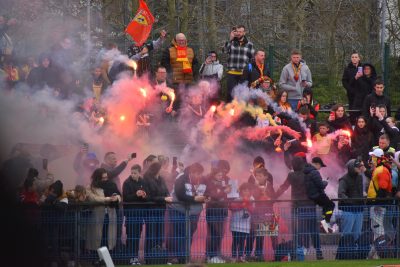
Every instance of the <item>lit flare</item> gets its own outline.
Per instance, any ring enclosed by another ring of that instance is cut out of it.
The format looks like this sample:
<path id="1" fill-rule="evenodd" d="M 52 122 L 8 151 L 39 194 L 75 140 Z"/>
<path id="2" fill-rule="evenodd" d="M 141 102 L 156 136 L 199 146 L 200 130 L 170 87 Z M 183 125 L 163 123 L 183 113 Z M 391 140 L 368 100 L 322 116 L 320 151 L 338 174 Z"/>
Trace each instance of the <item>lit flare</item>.
<path id="1" fill-rule="evenodd" d="M 145 97 L 146 99 L 147 95 L 147 92 L 145 88 L 140 88 L 140 91 L 144 98 Z"/>
<path id="2" fill-rule="evenodd" d="M 136 73 L 137 68 L 137 64 L 136 61 L 132 60 L 128 60 L 127 65 L 132 68 L 133 68 Z"/>
<path id="3" fill-rule="evenodd" d="M 120 121 L 125 121 L 126 117 L 123 115 L 120 116 Z"/>

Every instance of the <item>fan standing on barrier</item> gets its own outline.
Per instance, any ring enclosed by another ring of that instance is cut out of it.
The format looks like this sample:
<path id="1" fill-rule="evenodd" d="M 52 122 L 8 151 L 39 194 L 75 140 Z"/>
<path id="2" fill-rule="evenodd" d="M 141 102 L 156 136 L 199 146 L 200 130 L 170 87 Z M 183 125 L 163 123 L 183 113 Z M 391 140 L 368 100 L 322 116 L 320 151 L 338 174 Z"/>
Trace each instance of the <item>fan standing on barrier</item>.
<path id="1" fill-rule="evenodd" d="M 335 205 L 329 198 L 325 193 L 325 189 L 328 184 L 328 181 L 322 179 L 321 175 L 319 171 L 322 167 L 326 167 L 323 161 L 318 157 L 314 157 L 311 162 L 311 164 L 307 164 L 304 169 L 306 190 L 308 198 L 312 200 L 317 205 L 321 206 L 323 210 L 323 218 L 324 218 L 321 222 L 321 228 L 327 233 L 331 233 L 335 231 L 332 225 L 330 225 L 330 221 L 332 216 Z"/>

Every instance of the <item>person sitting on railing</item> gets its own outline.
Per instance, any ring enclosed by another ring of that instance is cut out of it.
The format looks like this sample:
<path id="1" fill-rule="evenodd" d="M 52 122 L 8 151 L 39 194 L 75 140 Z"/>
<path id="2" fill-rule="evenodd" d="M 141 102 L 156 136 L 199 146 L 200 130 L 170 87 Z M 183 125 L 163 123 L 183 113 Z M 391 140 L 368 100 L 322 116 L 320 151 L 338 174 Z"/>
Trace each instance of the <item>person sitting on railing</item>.
<path id="1" fill-rule="evenodd" d="M 197 228 L 199 217 L 203 209 L 203 204 L 207 198 L 204 195 L 206 188 L 206 184 L 202 175 L 204 171 L 203 166 L 199 163 L 196 162 L 186 168 L 183 173 L 179 174 L 175 182 L 174 189 L 172 195 L 174 203 L 169 207 L 169 216 L 172 227 L 171 236 L 169 239 L 169 248 L 168 248 L 172 258 L 177 258 L 179 264 L 186 263 L 186 258 L 190 258 L 190 247 L 187 247 L 186 241 L 188 238 L 191 247 L 192 238 Z M 190 232 L 186 232 L 186 221 L 190 222 Z M 189 218 L 185 217 L 188 213 Z"/>
<path id="2" fill-rule="evenodd" d="M 345 110 L 344 105 L 340 104 L 339 104 L 332 106 L 331 112 L 327 120 L 327 122 L 329 125 L 332 132 L 336 131 L 337 130 L 343 130 L 352 131 L 352 126 L 348 117 Z"/>
<path id="3" fill-rule="evenodd" d="M 328 183 L 327 180 L 323 181 L 321 175 L 319 171 L 322 167 L 326 167 L 323 161 L 318 157 L 313 157 L 311 164 L 307 164 L 304 169 L 306 191 L 308 198 L 312 200 L 315 204 L 321 206 L 323 210 L 323 218 L 324 218 L 321 222 L 321 228 L 327 233 L 332 233 L 334 230 L 330 224 L 330 220 L 333 214 L 333 211 L 335 206 L 334 202 L 329 199 L 325 192 L 325 189 Z"/>

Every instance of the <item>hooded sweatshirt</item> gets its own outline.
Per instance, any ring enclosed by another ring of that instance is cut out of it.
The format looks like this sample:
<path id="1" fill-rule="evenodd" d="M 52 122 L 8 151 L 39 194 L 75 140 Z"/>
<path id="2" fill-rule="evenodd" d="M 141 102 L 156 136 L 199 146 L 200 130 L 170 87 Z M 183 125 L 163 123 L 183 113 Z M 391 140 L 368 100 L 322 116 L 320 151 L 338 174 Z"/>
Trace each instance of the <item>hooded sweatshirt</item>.
<path id="1" fill-rule="evenodd" d="M 362 200 L 348 200 L 354 198 L 363 198 L 363 179 L 362 175 L 357 173 L 355 170 L 355 165 L 356 159 L 351 159 L 346 165 L 347 169 L 347 173 L 339 179 L 338 198 L 342 200 L 339 201 L 339 209 L 347 211 L 352 211 L 354 212 L 363 210 L 363 207 L 353 207 L 358 206 L 364 205 Z"/>
<path id="2" fill-rule="evenodd" d="M 374 84 L 376 80 L 377 76 L 376 71 L 374 66 L 368 63 L 367 63 L 363 65 L 363 70 L 368 65 L 371 69 L 371 75 L 368 77 L 364 75 L 357 79 L 353 79 L 351 84 L 354 91 L 353 90 L 354 98 L 354 102 L 353 109 L 362 109 L 363 105 L 363 102 L 366 96 L 372 93 L 374 89 Z"/>

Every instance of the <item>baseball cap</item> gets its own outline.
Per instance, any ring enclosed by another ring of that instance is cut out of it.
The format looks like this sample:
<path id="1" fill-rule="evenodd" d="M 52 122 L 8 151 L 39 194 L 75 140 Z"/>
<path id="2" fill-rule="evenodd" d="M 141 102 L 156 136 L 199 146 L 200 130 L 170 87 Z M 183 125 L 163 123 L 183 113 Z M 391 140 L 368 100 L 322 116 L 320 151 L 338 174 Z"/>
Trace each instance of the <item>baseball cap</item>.
<path id="1" fill-rule="evenodd" d="M 324 163 L 320 157 L 315 157 L 312 159 L 312 163 L 317 163 L 321 165 L 321 167 L 327 167 Z"/>
<path id="2" fill-rule="evenodd" d="M 382 149 L 378 148 L 374 149 L 371 153 L 370 151 L 369 153 L 370 156 L 374 156 L 379 158 L 385 155 L 384 154 L 384 153 Z"/>

